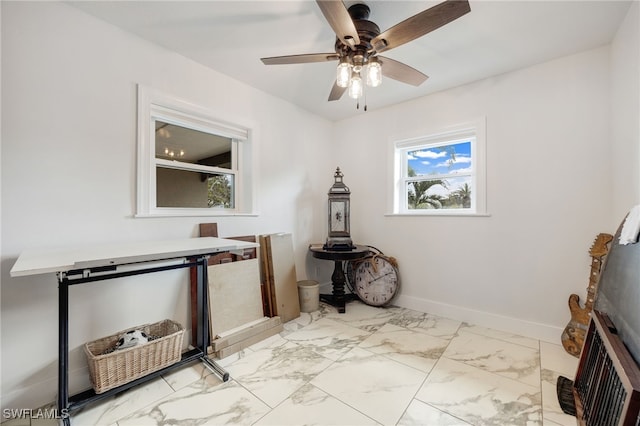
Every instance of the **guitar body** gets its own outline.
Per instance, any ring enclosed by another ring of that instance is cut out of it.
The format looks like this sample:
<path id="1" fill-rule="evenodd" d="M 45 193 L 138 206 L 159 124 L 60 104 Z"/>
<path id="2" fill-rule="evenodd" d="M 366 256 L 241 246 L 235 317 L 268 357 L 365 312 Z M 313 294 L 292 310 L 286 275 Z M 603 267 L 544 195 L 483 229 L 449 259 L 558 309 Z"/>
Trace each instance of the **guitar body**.
<path id="1" fill-rule="evenodd" d="M 612 241 L 613 236 L 605 233 L 601 233 L 597 237 L 590 251 L 592 262 L 588 288 L 587 289 L 587 299 L 584 307 L 581 307 L 579 295 L 571 294 L 569 298 L 568 303 L 571 315 L 571 319 L 565 328 L 561 336 L 562 345 L 568 353 L 576 357 L 579 357 L 584 341 L 597 291 L 598 284 L 603 261 L 608 252 L 608 248 L 607 244 Z"/>
<path id="2" fill-rule="evenodd" d="M 582 348 L 586 334 L 590 311 L 580 306 L 578 295 L 572 294 L 569 298 L 568 302 L 571 314 L 571 319 L 563 331 L 561 338 L 564 349 L 571 355 L 578 357 Z"/>

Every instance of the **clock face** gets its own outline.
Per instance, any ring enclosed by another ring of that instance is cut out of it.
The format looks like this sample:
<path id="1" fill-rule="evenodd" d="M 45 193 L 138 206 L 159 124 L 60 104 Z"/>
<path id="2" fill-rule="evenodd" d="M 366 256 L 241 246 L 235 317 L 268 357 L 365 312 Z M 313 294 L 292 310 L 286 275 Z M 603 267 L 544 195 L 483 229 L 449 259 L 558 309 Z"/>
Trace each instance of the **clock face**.
<path id="1" fill-rule="evenodd" d="M 358 265 L 354 273 L 355 277 L 355 290 L 361 300 L 370 305 L 377 306 L 381 306 L 389 302 L 395 295 L 399 286 L 397 269 L 385 258 L 380 256 L 375 256 L 365 260 Z"/>

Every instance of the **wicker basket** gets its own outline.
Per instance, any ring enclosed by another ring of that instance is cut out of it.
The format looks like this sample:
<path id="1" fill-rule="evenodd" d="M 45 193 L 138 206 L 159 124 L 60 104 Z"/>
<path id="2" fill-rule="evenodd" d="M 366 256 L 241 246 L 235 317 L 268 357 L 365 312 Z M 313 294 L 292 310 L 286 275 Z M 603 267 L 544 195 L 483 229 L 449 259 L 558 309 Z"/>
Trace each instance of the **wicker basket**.
<path id="1" fill-rule="evenodd" d="M 95 392 L 99 394 L 174 364 L 181 359 L 182 340 L 185 329 L 178 323 L 170 320 L 164 320 L 153 324 L 131 328 L 110 336 L 85 344 L 84 347 L 88 362 L 91 379 Z M 144 331 L 148 336 L 161 336 L 147 343 L 129 348 L 106 353 L 109 349 L 114 347 L 122 334 L 135 328 Z"/>

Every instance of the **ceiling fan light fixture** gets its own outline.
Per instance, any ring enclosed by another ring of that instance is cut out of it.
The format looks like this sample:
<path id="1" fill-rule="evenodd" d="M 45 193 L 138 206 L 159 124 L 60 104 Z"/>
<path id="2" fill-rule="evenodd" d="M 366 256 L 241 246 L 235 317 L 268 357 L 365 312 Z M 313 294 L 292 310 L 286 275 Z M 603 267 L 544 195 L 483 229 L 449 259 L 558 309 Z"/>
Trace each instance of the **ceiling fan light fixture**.
<path id="1" fill-rule="evenodd" d="M 344 88 L 348 87 L 351 79 L 351 66 L 346 59 L 342 59 L 338 65 L 337 68 L 336 80 L 336 84 L 340 87 Z"/>
<path id="2" fill-rule="evenodd" d="M 355 73 L 351 78 L 349 87 L 348 92 L 349 96 L 353 99 L 357 99 L 361 97 L 363 93 L 363 83 L 362 79 L 359 74 L 360 73 Z"/>
<path id="3" fill-rule="evenodd" d="M 364 55 L 359 53 L 354 55 L 353 56 L 352 60 L 353 64 L 353 72 L 358 73 L 360 73 L 363 68 L 365 60 Z"/>
<path id="4" fill-rule="evenodd" d="M 382 80 L 382 68 L 380 62 L 375 58 L 370 58 L 367 68 L 367 85 L 371 87 L 377 87 L 381 84 Z"/>

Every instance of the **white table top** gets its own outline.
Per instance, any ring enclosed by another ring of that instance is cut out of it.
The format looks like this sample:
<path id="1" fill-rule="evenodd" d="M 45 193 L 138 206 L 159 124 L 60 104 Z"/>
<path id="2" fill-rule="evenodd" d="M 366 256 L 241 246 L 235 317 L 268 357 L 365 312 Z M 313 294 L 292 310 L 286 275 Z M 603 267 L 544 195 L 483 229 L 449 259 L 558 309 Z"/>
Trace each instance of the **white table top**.
<path id="1" fill-rule="evenodd" d="M 11 277 L 17 277 L 48 273 L 63 272 L 80 269 L 122 265 L 149 261 L 169 259 L 241 250 L 248 248 L 259 247 L 257 243 L 210 237 L 201 237 L 176 240 L 158 241 L 132 242 L 117 244 L 57 249 L 25 250 L 18 258 L 10 272 Z"/>

